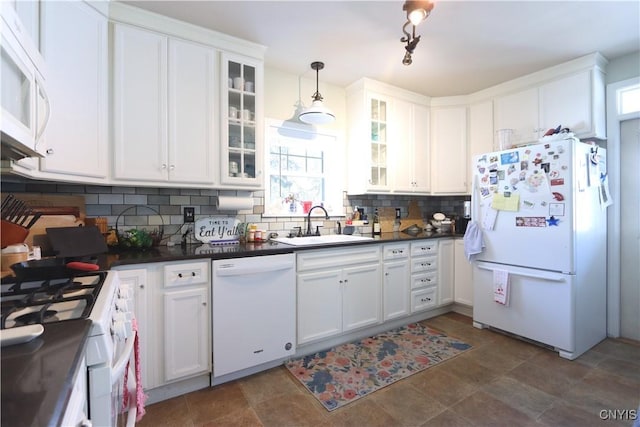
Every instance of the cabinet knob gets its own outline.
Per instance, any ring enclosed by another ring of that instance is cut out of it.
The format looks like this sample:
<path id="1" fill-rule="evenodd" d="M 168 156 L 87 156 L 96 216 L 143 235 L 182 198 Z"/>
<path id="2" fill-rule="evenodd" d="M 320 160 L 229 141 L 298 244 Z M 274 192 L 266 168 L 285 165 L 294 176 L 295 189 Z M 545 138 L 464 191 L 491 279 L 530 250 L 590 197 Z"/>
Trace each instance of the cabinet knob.
<path id="1" fill-rule="evenodd" d="M 202 302 L 202 305 L 205 306 L 208 304 L 206 302 Z"/>
<path id="2" fill-rule="evenodd" d="M 183 275 L 182 273 L 178 273 L 177 275 L 180 279 L 181 277 L 182 279 Z"/>
<path id="3" fill-rule="evenodd" d="M 146 287 L 142 284 L 140 285 L 139 286 L 140 289 L 144 289 Z"/>
<path id="4" fill-rule="evenodd" d="M 389 276 L 389 273 L 387 272 L 385 272 L 385 276 Z"/>
<path id="5" fill-rule="evenodd" d="M 167 165 L 166 164 L 162 164 L 161 167 L 163 170 L 166 169 L 167 169 Z"/>
<path id="6" fill-rule="evenodd" d="M 196 273 L 195 272 L 191 272 L 192 277 L 195 277 L 196 275 Z"/>
<path id="7" fill-rule="evenodd" d="M 172 170 L 176 169 L 175 168 L 175 165 L 170 165 L 169 169 Z"/>
<path id="8" fill-rule="evenodd" d="M 53 155 L 55 153 L 53 148 L 49 148 L 46 150 L 46 154 L 51 155 Z"/>

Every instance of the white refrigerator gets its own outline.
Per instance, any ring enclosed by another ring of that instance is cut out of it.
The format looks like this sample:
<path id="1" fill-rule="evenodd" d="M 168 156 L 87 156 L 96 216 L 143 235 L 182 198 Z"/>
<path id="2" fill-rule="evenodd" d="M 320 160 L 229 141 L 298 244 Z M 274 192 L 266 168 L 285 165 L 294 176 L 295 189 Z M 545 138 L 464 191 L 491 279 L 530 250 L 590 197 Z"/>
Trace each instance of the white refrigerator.
<path id="1" fill-rule="evenodd" d="M 562 139 L 561 135 L 547 142 L 477 156 L 473 162 L 472 213 L 485 245 L 481 252 L 473 256 L 473 325 L 479 328 L 490 326 L 544 344 L 556 350 L 562 357 L 573 360 L 606 337 L 606 195 L 605 150 L 594 145 L 581 142 L 574 138 Z"/>

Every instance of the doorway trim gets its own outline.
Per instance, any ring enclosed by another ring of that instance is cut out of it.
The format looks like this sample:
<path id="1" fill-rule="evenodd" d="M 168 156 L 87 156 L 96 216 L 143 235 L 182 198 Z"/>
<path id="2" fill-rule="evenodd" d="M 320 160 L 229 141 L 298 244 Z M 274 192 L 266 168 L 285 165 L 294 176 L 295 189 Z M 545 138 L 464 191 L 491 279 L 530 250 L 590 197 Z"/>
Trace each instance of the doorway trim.
<path id="1" fill-rule="evenodd" d="M 607 173 L 609 180 L 611 196 L 614 202 L 609 208 L 607 226 L 608 235 L 607 242 L 607 335 L 613 337 L 620 337 L 620 297 L 621 293 L 620 284 L 620 270 L 621 266 L 620 259 L 620 234 L 621 230 L 620 217 L 621 213 L 620 204 L 620 128 L 621 122 L 631 119 L 640 118 L 640 112 L 621 114 L 618 109 L 618 93 L 623 89 L 640 84 L 640 77 L 634 78 L 608 84 L 606 96 L 607 126 Z"/>

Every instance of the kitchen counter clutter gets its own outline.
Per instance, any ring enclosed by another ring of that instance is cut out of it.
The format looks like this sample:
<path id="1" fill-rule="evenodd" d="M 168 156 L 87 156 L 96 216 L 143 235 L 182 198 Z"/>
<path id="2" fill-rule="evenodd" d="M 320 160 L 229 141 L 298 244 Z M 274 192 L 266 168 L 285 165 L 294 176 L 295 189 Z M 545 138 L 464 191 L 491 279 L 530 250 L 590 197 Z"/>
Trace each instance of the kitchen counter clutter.
<path id="1" fill-rule="evenodd" d="M 414 235 L 400 232 L 383 232 L 380 236 L 370 239 L 345 244 L 340 242 L 328 244 L 316 245 L 293 246 L 282 243 L 271 242 L 217 245 L 204 244 L 200 245 L 174 246 L 170 247 L 166 246 L 155 247 L 145 251 L 122 252 L 117 254 L 109 254 L 99 261 L 102 267 L 106 269 L 117 266 L 137 264 L 176 261 L 201 258 L 222 259 L 281 254 L 321 248 L 327 248 L 350 247 L 358 245 L 364 245 L 416 240 L 463 237 L 463 234 L 436 232 L 422 232 Z"/>
<path id="2" fill-rule="evenodd" d="M 21 426 L 65 425 L 64 416 L 72 398 L 75 384 L 83 365 L 84 350 L 91 324 L 88 319 L 79 319 L 45 325 L 43 335 L 29 342 L 2 348 L 1 361 L 2 365 L 1 388 L 1 416 L 3 424 Z"/>

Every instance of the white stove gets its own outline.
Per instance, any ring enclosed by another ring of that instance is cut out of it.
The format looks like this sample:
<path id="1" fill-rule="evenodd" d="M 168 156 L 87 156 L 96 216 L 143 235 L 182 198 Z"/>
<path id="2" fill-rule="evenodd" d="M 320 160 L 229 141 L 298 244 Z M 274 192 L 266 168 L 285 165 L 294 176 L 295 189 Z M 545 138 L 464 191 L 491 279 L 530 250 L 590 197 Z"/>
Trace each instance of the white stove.
<path id="1" fill-rule="evenodd" d="M 88 420 L 95 426 L 113 426 L 121 424 L 119 418 L 124 414 L 127 425 L 132 425 L 135 418 L 135 373 L 132 368 L 133 364 L 135 333 L 133 329 L 132 292 L 125 284 L 121 286 L 117 271 L 82 272 L 68 278 L 32 280 L 21 282 L 14 279 L 4 279 L 0 286 L 1 292 L 0 329 L 8 329 L 28 325 L 43 324 L 85 318 L 92 322 L 84 356 L 87 374 L 78 376 L 82 379 L 88 378 L 88 382 L 76 388 L 87 392 L 73 394 L 67 407 L 76 407 L 88 410 Z M 127 389 L 134 391 L 129 408 L 122 408 L 125 372 L 128 380 Z M 84 413 L 69 416 L 74 421 L 88 421 Z M 73 398 L 85 400 L 80 405 Z"/>

